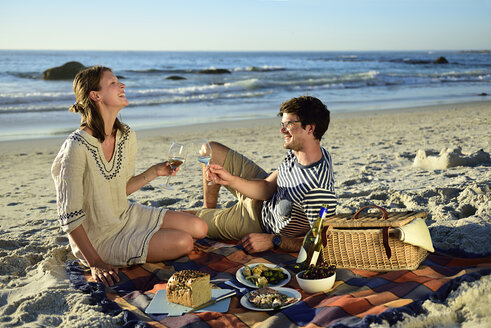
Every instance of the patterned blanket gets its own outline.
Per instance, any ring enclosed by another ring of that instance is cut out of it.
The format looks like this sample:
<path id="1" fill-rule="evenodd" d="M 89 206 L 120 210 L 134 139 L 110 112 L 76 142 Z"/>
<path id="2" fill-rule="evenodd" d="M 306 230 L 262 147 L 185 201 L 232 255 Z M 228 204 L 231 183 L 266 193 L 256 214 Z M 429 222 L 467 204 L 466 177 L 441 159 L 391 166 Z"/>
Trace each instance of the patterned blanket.
<path id="1" fill-rule="evenodd" d="M 458 258 L 436 253 L 430 254 L 417 270 L 410 271 L 406 270 L 387 272 L 378 272 L 359 270 L 338 269 L 334 289 L 325 293 L 307 294 L 300 289 L 292 272 L 292 278 L 286 286 L 298 290 L 302 297 L 301 301 L 292 306 L 282 310 L 266 312 L 249 310 L 241 306 L 239 300 L 248 290 L 235 279 L 235 272 L 246 263 L 261 263 L 286 264 L 287 270 L 292 268 L 297 255 L 276 251 L 269 251 L 252 255 L 246 253 L 240 245 L 229 244 L 208 239 L 203 239 L 196 242 L 194 251 L 188 256 L 172 261 L 155 264 L 138 265 L 122 269 L 120 273 L 121 282 L 110 288 L 106 288 L 100 283 L 95 283 L 90 276 L 90 272 L 76 261 L 67 261 L 67 270 L 72 284 L 77 288 L 92 295 L 106 313 L 116 315 L 124 311 L 124 327 L 251 327 L 261 323 L 267 326 L 293 327 L 297 326 L 322 327 L 367 327 L 372 323 L 380 323 L 384 320 L 391 324 L 403 319 L 403 312 L 413 316 L 422 312 L 421 304 L 428 299 L 438 302 L 444 301 L 452 290 L 456 289 L 462 281 L 474 281 L 485 275 L 491 274 L 491 257 L 481 258 Z M 199 270 L 210 274 L 212 283 L 221 288 L 229 289 L 236 288 L 238 294 L 231 299 L 229 310 L 225 313 L 211 312 L 196 313 L 179 316 L 155 315 L 146 315 L 145 310 L 158 290 L 166 288 L 166 282 L 173 273 L 185 269 Z"/>

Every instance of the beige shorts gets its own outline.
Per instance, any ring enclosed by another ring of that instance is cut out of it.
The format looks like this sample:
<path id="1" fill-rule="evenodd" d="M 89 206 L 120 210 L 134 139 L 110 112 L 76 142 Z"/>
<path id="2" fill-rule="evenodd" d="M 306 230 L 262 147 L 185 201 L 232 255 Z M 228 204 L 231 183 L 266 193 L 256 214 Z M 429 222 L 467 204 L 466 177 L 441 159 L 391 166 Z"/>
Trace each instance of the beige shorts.
<path id="1" fill-rule="evenodd" d="M 220 240 L 239 240 L 247 234 L 256 232 L 257 233 L 263 232 L 261 221 L 261 210 L 263 202 L 246 197 L 235 190 L 226 186 L 226 187 L 234 196 L 237 200 L 237 203 L 231 207 L 223 209 L 201 209 L 195 214 L 206 222 L 208 226 L 208 233 L 207 237 Z M 255 179 L 253 178 L 263 179 L 269 176 L 263 169 L 244 156 L 230 149 L 227 154 L 223 165 L 225 169 L 234 175 L 247 179 Z"/>

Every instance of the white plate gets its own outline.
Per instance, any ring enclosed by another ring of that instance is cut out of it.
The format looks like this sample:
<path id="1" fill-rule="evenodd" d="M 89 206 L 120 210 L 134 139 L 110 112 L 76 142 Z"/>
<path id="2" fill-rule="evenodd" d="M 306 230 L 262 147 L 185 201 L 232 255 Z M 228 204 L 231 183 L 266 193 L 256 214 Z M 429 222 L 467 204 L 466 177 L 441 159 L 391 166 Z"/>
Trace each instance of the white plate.
<path id="1" fill-rule="evenodd" d="M 157 291 L 152 300 L 146 309 L 144 313 L 151 314 L 166 314 L 169 316 L 179 316 L 191 310 L 192 308 L 179 304 L 173 303 L 167 301 L 166 293 L 166 289 Z M 228 310 L 231 298 L 230 297 L 216 303 L 196 311 L 197 312 L 205 312 L 209 311 L 216 312 L 227 312 Z M 212 299 L 216 299 L 218 297 L 228 293 L 233 290 L 229 289 L 211 289 Z"/>
<path id="2" fill-rule="evenodd" d="M 296 302 L 282 307 L 277 309 L 271 308 L 258 308 L 248 301 L 248 297 L 249 293 L 243 296 L 240 300 L 240 304 L 244 307 L 251 310 L 258 311 L 271 311 L 283 309 L 293 305 L 297 303 L 301 298 L 301 294 L 296 290 L 291 288 L 281 287 L 274 287 L 276 288 L 271 288 L 281 293 L 291 297 L 294 297 L 296 300 Z"/>
<path id="3" fill-rule="evenodd" d="M 242 267 L 236 271 L 236 278 L 239 282 L 248 287 L 253 288 L 259 288 L 255 284 L 248 280 L 243 277 L 242 271 L 245 267 Z M 268 287 L 280 287 L 285 285 L 290 281 L 291 277 L 290 273 L 285 269 L 284 268 L 280 268 L 286 276 L 286 278 L 279 283 L 277 284 L 271 284 L 273 285 L 268 284 Z M 251 270 L 257 265 L 262 264 L 270 268 L 275 268 L 276 266 L 275 264 L 263 263 L 255 263 L 248 266 L 252 269 Z"/>

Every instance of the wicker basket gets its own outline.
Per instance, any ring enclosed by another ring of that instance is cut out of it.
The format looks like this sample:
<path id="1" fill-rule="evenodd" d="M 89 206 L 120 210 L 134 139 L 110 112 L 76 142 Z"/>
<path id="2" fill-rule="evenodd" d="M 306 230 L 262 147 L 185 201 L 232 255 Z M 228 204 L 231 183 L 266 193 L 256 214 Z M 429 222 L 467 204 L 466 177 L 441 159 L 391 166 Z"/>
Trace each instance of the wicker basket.
<path id="1" fill-rule="evenodd" d="M 352 268 L 377 271 L 412 270 L 417 268 L 427 255 L 427 251 L 422 248 L 405 243 L 399 240 L 396 227 L 402 226 L 417 218 L 426 219 L 427 212 L 388 212 L 377 206 L 370 205 L 362 208 L 353 215 L 349 214 L 336 215 L 325 220 L 322 235 L 323 243 L 322 260 L 335 265 L 339 268 Z M 378 213 L 374 214 L 370 213 L 360 214 L 363 210 L 370 207 L 378 208 L 382 214 Z"/>

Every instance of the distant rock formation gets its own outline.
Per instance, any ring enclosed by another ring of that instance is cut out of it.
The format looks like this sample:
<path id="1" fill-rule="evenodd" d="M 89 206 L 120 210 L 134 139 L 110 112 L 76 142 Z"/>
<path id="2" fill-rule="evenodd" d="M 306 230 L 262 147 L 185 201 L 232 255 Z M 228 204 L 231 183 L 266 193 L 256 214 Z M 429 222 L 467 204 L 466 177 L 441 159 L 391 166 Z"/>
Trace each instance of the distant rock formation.
<path id="1" fill-rule="evenodd" d="M 436 64 L 448 64 L 448 60 L 444 57 L 441 56 L 437 58 L 434 62 Z"/>
<path id="2" fill-rule="evenodd" d="M 185 80 L 187 79 L 181 76 L 174 75 L 166 77 L 167 80 Z"/>
<path id="3" fill-rule="evenodd" d="M 211 68 L 213 69 L 205 69 L 198 72 L 198 73 L 203 74 L 231 74 L 231 72 L 229 70 L 225 69 L 217 69 Z"/>
<path id="4" fill-rule="evenodd" d="M 489 50 L 483 49 L 485 50 L 463 50 L 459 52 L 462 53 L 480 53 L 487 54 L 491 53 L 491 51 Z"/>
<path id="5" fill-rule="evenodd" d="M 44 80 L 72 80 L 80 70 L 84 69 L 85 67 L 84 65 L 78 62 L 73 61 L 66 63 L 61 66 L 51 68 L 44 71 L 42 75 Z"/>

